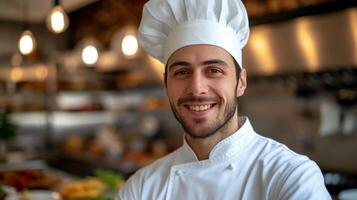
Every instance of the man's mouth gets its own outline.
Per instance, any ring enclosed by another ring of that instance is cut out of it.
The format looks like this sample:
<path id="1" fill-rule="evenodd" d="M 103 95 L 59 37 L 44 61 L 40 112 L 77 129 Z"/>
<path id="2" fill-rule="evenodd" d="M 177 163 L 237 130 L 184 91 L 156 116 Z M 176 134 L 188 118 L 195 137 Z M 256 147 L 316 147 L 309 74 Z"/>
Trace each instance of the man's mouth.
<path id="1" fill-rule="evenodd" d="M 217 97 L 194 97 L 190 96 L 188 97 L 180 98 L 178 101 L 178 105 L 184 106 L 186 108 L 193 114 L 197 114 L 201 115 L 206 113 L 206 112 L 210 110 L 215 106 L 216 106 L 219 100 L 219 98 Z"/>
<path id="2" fill-rule="evenodd" d="M 206 111 L 210 109 L 215 105 L 217 104 L 202 104 L 200 105 L 183 105 L 187 108 L 192 111 L 201 112 Z"/>

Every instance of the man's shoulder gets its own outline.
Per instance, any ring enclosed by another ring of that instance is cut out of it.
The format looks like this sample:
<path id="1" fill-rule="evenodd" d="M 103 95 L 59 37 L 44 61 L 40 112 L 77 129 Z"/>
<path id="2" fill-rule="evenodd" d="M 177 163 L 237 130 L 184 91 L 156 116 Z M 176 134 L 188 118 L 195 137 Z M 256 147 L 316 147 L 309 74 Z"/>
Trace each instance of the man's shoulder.
<path id="1" fill-rule="evenodd" d="M 311 160 L 306 156 L 296 152 L 285 145 L 273 139 L 269 138 L 259 135 L 257 138 L 256 142 L 255 147 L 259 146 L 260 152 L 260 158 L 266 163 L 275 164 L 273 165 L 277 167 L 283 165 L 287 167 L 292 168 L 296 167 L 296 166 L 306 162 L 314 162 Z"/>
<path id="2" fill-rule="evenodd" d="M 274 186 L 270 190 L 273 197 L 270 199 L 289 199 L 293 198 L 300 199 L 300 195 L 304 199 L 330 199 L 327 191 L 324 185 L 324 181 L 323 176 L 319 167 L 315 162 L 307 157 L 292 150 L 285 145 L 272 139 L 262 136 L 258 136 L 255 145 L 259 147 L 259 162 L 258 162 L 266 177 L 270 177 L 268 185 Z M 287 191 L 295 191 L 293 192 L 285 192 Z"/>

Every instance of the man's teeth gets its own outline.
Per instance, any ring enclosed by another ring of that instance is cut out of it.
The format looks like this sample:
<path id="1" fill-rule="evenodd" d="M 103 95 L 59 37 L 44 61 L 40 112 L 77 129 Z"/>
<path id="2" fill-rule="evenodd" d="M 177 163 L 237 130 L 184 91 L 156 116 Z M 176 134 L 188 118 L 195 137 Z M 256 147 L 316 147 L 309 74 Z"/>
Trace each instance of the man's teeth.
<path id="1" fill-rule="evenodd" d="M 199 105 L 195 106 L 189 106 L 190 110 L 197 111 L 203 111 L 207 110 L 212 106 L 210 105 Z"/>

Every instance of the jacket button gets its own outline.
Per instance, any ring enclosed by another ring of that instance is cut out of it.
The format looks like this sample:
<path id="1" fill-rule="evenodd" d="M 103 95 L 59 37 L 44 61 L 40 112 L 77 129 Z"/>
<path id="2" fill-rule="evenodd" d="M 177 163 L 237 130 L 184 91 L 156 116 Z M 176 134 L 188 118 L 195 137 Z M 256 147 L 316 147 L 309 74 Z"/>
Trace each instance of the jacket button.
<path id="1" fill-rule="evenodd" d="M 183 174 L 183 171 L 182 170 L 178 170 L 175 172 L 177 176 L 179 176 Z"/>
<path id="2" fill-rule="evenodd" d="M 232 163 L 230 164 L 229 164 L 227 168 L 230 170 L 234 170 L 235 169 L 235 165 Z"/>

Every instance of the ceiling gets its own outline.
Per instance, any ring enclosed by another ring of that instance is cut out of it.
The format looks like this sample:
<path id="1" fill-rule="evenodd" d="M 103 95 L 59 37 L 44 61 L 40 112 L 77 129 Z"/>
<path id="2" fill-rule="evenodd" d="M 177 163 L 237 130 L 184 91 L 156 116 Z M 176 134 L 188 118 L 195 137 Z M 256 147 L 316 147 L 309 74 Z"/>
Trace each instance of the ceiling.
<path id="1" fill-rule="evenodd" d="M 26 6 L 28 9 L 26 19 L 30 22 L 39 23 L 44 21 L 47 15 L 54 3 L 54 1 L 48 0 L 0 0 L 0 20 L 7 21 L 21 21 L 25 18 L 25 14 Z M 78 9 L 99 0 L 61 0 L 60 3 L 64 8 L 65 11 L 69 13 Z"/>

